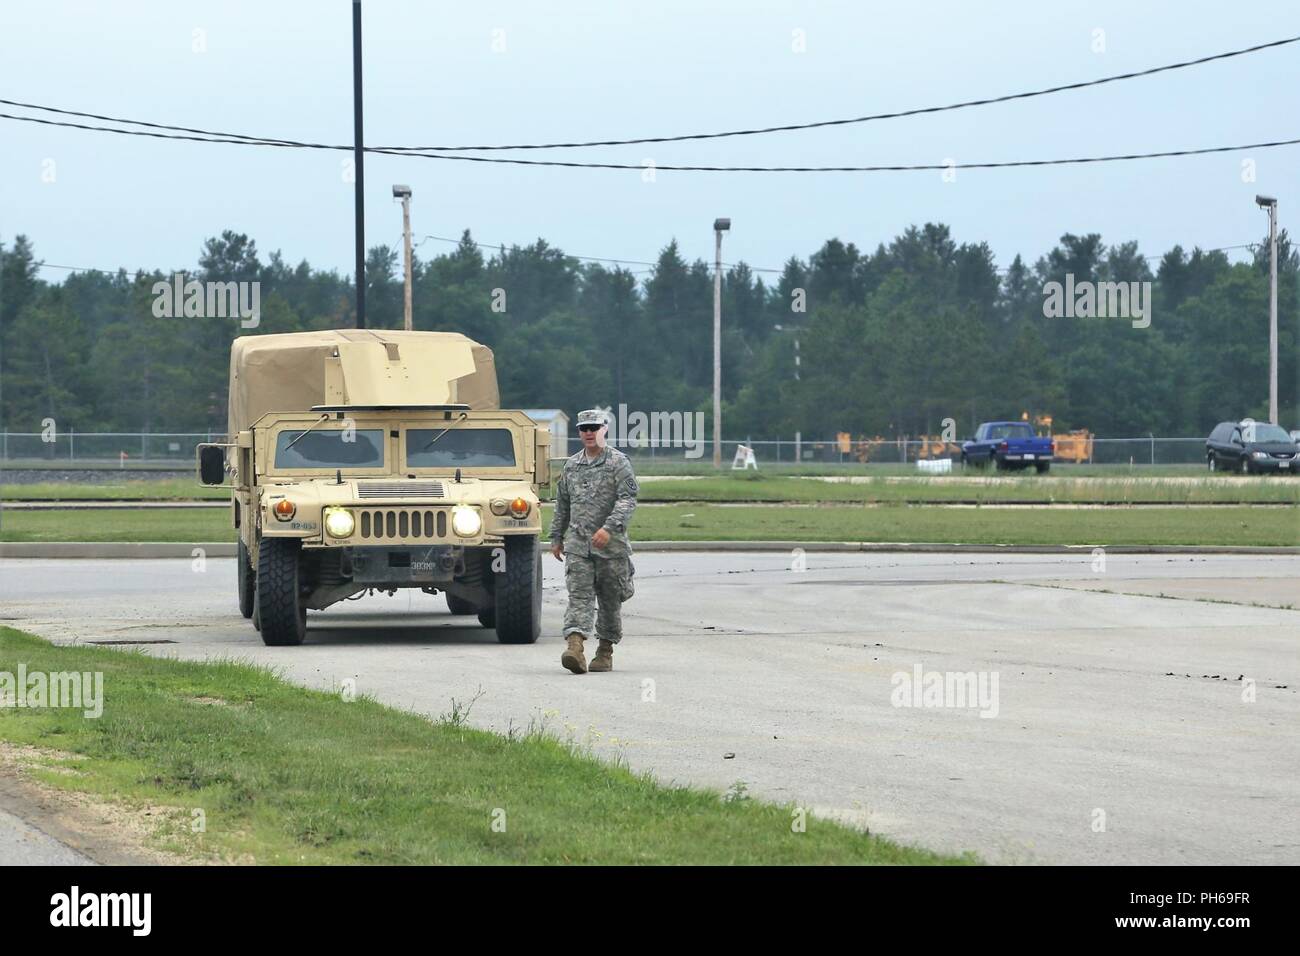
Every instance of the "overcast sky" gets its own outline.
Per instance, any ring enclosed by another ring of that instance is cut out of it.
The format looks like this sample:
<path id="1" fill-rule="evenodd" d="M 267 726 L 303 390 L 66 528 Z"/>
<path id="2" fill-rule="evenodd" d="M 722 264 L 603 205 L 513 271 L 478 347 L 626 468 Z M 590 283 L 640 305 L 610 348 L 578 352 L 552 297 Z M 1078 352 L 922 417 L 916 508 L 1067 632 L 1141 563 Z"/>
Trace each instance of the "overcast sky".
<path id="1" fill-rule="evenodd" d="M 878 2 L 588 2 L 428 3 L 364 0 L 366 140 L 375 146 L 527 142 L 675 134 L 824 120 L 1004 94 L 1162 65 L 1300 33 L 1300 8 L 1293 2 L 886 3 Z M 961 172 L 949 183 L 938 172 L 785 174 L 661 172 L 649 183 L 636 171 L 541 169 L 373 155 L 366 159 L 367 245 L 400 243 L 401 219 L 390 185 L 412 185 L 414 234 L 455 237 L 466 227 L 483 243 L 527 243 L 540 236 L 573 254 L 649 260 L 674 236 L 688 257 L 711 258 L 713 217 L 733 218 L 723 258 L 778 268 L 792 253 L 804 258 L 833 235 L 869 250 L 914 223 L 945 221 L 958 241 L 989 241 L 1002 267 L 1018 252 L 1035 259 L 1067 232 L 1100 232 L 1108 243 L 1134 239 L 1151 255 L 1179 242 L 1208 248 L 1257 241 L 1267 228 L 1253 195 L 1276 194 L 1284 227 L 1300 212 L 1300 146 L 1243 153 L 1062 168 Z M 43 0 L 0 5 L 0 97 L 156 122 L 320 142 L 352 142 L 351 13 L 347 0 L 92 3 Z M 350 273 L 353 259 L 353 195 L 340 166 L 346 154 L 131 138 L 0 120 L 0 242 L 25 232 L 45 262 L 80 266 L 169 268 L 194 265 L 203 239 L 228 229 L 249 233 L 262 250 Z M 1224 145 L 1300 137 L 1300 44 L 1167 74 L 1021 102 L 854 126 L 715 141 L 521 154 L 528 157 L 715 165 L 849 165 L 1051 158 Z M 1254 160 L 1256 182 L 1243 182 L 1242 160 Z M 428 239 L 420 254 L 450 248 Z"/>

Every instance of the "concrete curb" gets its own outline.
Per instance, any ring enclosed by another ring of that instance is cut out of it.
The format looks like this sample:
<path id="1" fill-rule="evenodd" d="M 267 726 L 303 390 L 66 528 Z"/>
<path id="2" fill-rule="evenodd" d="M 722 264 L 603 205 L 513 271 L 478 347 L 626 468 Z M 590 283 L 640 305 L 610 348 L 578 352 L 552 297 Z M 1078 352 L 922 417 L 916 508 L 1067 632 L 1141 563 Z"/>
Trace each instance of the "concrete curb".
<path id="1" fill-rule="evenodd" d="M 787 541 L 634 541 L 634 550 L 639 553 L 682 551 L 687 552 L 778 552 L 787 554 L 799 548 L 806 552 L 868 553 L 981 553 L 1004 554 L 1088 554 L 1096 547 L 1104 547 L 1109 554 L 1204 554 L 1285 555 L 1300 554 L 1300 546 L 1270 547 L 1233 546 L 1193 546 L 1005 545 L 942 543 L 810 542 Z M 0 558 L 45 559 L 155 559 L 192 558 L 196 549 L 201 549 L 207 558 L 224 558 L 236 556 L 236 544 L 232 542 L 0 542 Z"/>

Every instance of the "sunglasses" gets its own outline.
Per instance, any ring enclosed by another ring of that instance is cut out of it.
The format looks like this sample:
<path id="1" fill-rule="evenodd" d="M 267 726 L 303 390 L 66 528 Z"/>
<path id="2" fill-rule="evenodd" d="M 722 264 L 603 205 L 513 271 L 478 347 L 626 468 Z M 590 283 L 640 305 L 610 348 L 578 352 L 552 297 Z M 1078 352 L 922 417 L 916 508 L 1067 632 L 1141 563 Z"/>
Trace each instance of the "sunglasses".
<path id="1" fill-rule="evenodd" d="M 585 424 L 578 426 L 578 432 L 594 432 L 599 430 L 604 426 L 593 424 Z"/>

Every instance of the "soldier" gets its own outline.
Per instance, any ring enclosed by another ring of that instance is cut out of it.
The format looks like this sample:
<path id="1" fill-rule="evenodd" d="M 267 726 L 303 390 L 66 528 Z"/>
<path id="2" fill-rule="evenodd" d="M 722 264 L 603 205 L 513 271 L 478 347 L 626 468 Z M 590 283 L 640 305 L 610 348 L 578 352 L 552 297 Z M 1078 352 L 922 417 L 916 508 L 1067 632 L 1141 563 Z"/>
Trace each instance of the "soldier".
<path id="1" fill-rule="evenodd" d="M 567 460 L 557 484 L 554 517 L 550 533 L 553 556 L 564 563 L 568 600 L 564 623 L 567 646 L 561 657 L 561 664 L 575 674 L 611 671 L 613 646 L 622 640 L 620 606 L 633 595 L 633 570 L 627 527 L 635 507 L 638 488 L 632 466 L 626 455 L 605 445 L 608 423 L 604 410 L 591 409 L 580 412 L 576 423 L 584 448 Z M 588 668 L 583 641 L 592 635 L 593 618 L 599 646 Z"/>

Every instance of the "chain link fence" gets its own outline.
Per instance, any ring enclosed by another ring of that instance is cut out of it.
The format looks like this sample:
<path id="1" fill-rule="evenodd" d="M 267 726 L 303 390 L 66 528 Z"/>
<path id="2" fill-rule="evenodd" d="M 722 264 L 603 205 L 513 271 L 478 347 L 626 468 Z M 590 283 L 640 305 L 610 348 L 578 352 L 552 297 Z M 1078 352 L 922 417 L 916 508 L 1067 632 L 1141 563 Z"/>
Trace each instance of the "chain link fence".
<path id="1" fill-rule="evenodd" d="M 811 440 L 790 438 L 722 442 L 722 458 L 724 466 L 740 465 L 736 454 L 739 447 L 752 449 L 756 464 L 841 466 L 912 465 L 919 461 L 947 458 L 958 464 L 961 457 L 960 442 L 944 442 L 928 440 Z M 1149 465 L 1199 465 L 1205 462 L 1205 438 L 1193 438 L 1149 436 L 1140 438 L 1093 438 L 1073 443 L 1068 449 L 1068 457 L 1061 457 L 1066 447 L 1058 447 L 1057 464 L 1134 466 Z M 676 466 L 712 466 L 712 442 L 706 441 L 690 448 L 649 443 L 617 445 L 643 470 L 649 465 Z M 580 438 L 570 437 L 563 446 L 553 445 L 553 456 L 571 455 L 581 448 Z"/>
<path id="2" fill-rule="evenodd" d="M 191 466 L 195 460 L 196 446 L 203 442 L 223 440 L 224 434 L 211 432 L 198 433 L 56 432 L 18 432 L 0 431 L 0 462 L 10 467 L 28 465 L 36 467 L 56 467 L 61 464 L 70 467 L 116 465 L 122 468 L 171 464 L 181 467 Z"/>
<path id="3" fill-rule="evenodd" d="M 156 468 L 171 466 L 181 470 L 193 467 L 197 444 L 225 439 L 219 432 L 192 433 L 68 432 L 53 433 L 0 431 L 0 463 L 6 467 L 67 468 L 89 467 Z M 758 466 L 830 466 L 847 468 L 880 465 L 915 467 L 916 461 L 946 458 L 960 461 L 960 444 L 915 440 L 817 440 L 789 438 L 722 442 L 723 467 L 738 465 L 737 448 L 749 447 Z M 1199 465 L 1205 460 L 1205 438 L 1152 437 L 1092 438 L 1077 444 L 1064 456 L 1065 447 L 1058 447 L 1057 463 L 1116 466 Z M 651 441 L 617 446 L 632 458 L 640 472 L 708 470 L 712 467 L 712 442 L 705 441 L 686 446 Z M 573 436 L 552 445 L 552 457 L 569 456 L 582 447 L 579 438 Z"/>

